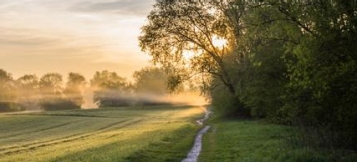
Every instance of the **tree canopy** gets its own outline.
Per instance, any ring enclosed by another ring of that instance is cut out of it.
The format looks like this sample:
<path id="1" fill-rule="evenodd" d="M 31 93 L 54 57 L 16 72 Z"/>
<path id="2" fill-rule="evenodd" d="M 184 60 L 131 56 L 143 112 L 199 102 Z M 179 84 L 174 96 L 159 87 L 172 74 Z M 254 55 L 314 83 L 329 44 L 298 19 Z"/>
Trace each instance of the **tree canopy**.
<path id="1" fill-rule="evenodd" d="M 15 87 L 15 83 L 10 73 L 2 69 L 0 69 L 0 111 L 12 111 L 18 109 L 18 105 L 14 102 L 16 102 L 16 91 L 14 91 Z"/>
<path id="2" fill-rule="evenodd" d="M 90 82 L 91 86 L 94 90 L 94 94 L 93 98 L 94 102 L 96 102 L 98 106 L 103 107 L 108 106 L 106 107 L 117 106 L 125 106 L 130 105 L 131 99 L 130 92 L 131 94 L 131 85 L 127 82 L 125 78 L 119 76 L 116 72 L 112 72 L 106 70 L 99 72 L 97 71 L 94 76 Z"/>
<path id="3" fill-rule="evenodd" d="M 40 80 L 39 83 L 40 88 L 42 92 L 48 95 L 48 97 L 54 96 L 58 96 L 62 94 L 62 86 L 63 82 L 62 75 L 58 73 L 48 73 L 44 75 L 43 75 Z"/>
<path id="4" fill-rule="evenodd" d="M 133 75 L 133 77 L 135 81 L 134 87 L 136 92 L 139 93 L 151 95 L 164 95 L 169 93 L 168 88 L 168 77 L 164 70 L 156 67 L 146 67 L 139 71 L 136 71 Z"/>
<path id="5" fill-rule="evenodd" d="M 223 12 L 213 5 L 198 5 L 195 3 L 167 3 L 164 1 L 156 4 L 148 17 L 149 23 L 142 27 L 142 34 L 139 38 L 141 47 L 143 51 L 147 51 L 152 57 L 152 61 L 161 65 L 171 70 L 171 83 L 175 84 L 179 84 L 188 79 L 201 74 L 211 74 L 219 79 L 229 88 L 230 92 L 235 93 L 235 90 L 227 71 L 223 61 L 225 56 L 231 49 L 229 47 L 235 42 L 234 34 L 232 26 L 226 19 Z M 214 43 L 220 39 L 228 42 L 219 46 Z M 219 69 L 223 73 L 218 73 Z"/>
<path id="6" fill-rule="evenodd" d="M 72 102 L 80 108 L 83 103 L 83 94 L 82 94 L 85 88 L 86 82 L 85 77 L 78 73 L 74 73 L 72 72 L 68 74 L 68 77 L 65 90 L 64 91 L 65 96 L 66 94 L 66 98 Z"/>
<path id="7" fill-rule="evenodd" d="M 291 124 L 323 131 L 326 136 L 324 142 L 335 146 L 340 145 L 351 148 L 356 148 L 357 138 L 357 129 L 356 112 L 357 62 L 357 4 L 353 1 L 344 1 L 340 0 L 328 1 L 319 0 L 313 1 L 275 1 L 271 0 L 253 1 L 235 1 L 200 2 L 192 1 L 161 1 L 156 4 L 148 17 L 148 23 L 142 27 L 142 34 L 139 38 L 141 49 L 151 55 L 154 63 L 159 64 L 171 72 L 169 82 L 179 83 L 199 74 L 205 74 L 202 86 L 207 87 L 216 111 L 238 116 L 242 115 L 265 118 L 278 123 Z M 216 46 L 214 38 L 220 38 L 227 41 L 222 47 Z M 343 142 L 332 143 L 338 139 L 347 139 Z M 338 134 L 330 137 L 326 134 Z"/>

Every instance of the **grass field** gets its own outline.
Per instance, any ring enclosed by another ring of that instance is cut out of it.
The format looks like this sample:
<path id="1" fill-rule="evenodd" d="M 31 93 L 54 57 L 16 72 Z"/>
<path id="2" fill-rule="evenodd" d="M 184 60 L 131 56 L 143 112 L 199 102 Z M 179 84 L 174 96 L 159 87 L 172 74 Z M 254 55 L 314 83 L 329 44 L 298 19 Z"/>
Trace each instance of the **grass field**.
<path id="1" fill-rule="evenodd" d="M 196 133 L 199 128 L 193 121 L 198 118 L 202 117 L 203 111 L 198 107 L 138 107 L 134 108 L 114 108 L 83 110 L 61 111 L 24 114 L 0 114 L 0 162 L 17 161 L 37 162 L 44 161 L 58 162 L 67 161 L 160 161 L 179 161 L 184 158 L 191 147 Z"/>
<path id="2" fill-rule="evenodd" d="M 209 132 L 206 133 L 203 138 L 203 149 L 199 161 L 206 162 L 285 162 L 321 162 L 338 161 L 353 162 L 357 161 L 357 153 L 349 152 L 345 150 L 336 151 L 332 152 L 328 150 L 320 150 L 312 149 L 299 143 L 297 128 L 272 124 L 263 121 L 245 120 L 225 120 L 223 121 L 217 121 L 211 122 L 212 127 Z"/>

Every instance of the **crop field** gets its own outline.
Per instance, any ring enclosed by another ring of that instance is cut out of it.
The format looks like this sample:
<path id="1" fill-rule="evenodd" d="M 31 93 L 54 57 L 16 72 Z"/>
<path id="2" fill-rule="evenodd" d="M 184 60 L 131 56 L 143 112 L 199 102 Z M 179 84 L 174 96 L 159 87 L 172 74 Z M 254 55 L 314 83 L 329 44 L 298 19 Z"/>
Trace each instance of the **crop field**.
<path id="1" fill-rule="evenodd" d="M 153 161 L 179 161 L 184 158 L 192 145 L 196 133 L 199 128 L 193 121 L 202 116 L 203 112 L 200 107 L 187 107 L 142 107 L 112 108 L 81 110 L 61 111 L 18 114 L 0 114 L 0 162 L 17 161 L 49 161 L 53 162 L 58 161 L 140 161 L 146 160 Z"/>

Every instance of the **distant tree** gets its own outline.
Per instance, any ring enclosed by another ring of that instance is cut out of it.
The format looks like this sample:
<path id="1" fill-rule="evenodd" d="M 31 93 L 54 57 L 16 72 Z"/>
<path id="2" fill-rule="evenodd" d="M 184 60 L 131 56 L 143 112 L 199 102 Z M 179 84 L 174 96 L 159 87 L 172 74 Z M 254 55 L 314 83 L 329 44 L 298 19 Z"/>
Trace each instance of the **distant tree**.
<path id="1" fill-rule="evenodd" d="M 167 105 L 171 103 L 163 101 L 162 102 L 161 97 L 165 95 L 167 95 L 172 91 L 167 87 L 169 86 L 168 81 L 168 76 L 164 69 L 156 67 L 146 67 L 138 71 L 134 72 L 133 76 L 134 80 L 134 84 L 133 86 L 136 93 L 136 104 L 139 105 Z M 176 88 L 176 92 L 178 89 L 180 88 Z"/>
<path id="2" fill-rule="evenodd" d="M 9 73 L 2 69 L 0 69 L 0 111 L 14 111 L 19 109 L 18 105 L 15 103 L 17 98 L 16 91 L 15 92 L 16 87 L 13 79 L 10 73 Z"/>
<path id="3" fill-rule="evenodd" d="M 22 76 L 16 80 L 17 85 L 18 99 L 19 104 L 23 106 L 24 108 L 29 109 L 36 109 L 39 107 L 38 104 L 40 98 L 39 85 L 39 80 L 37 76 L 35 75 L 25 75 L 23 76 Z"/>
<path id="4" fill-rule="evenodd" d="M 48 73 L 41 77 L 39 84 L 42 97 L 40 103 L 41 107 L 46 110 L 64 110 L 80 108 L 75 103 L 70 100 L 66 99 L 64 95 L 62 86 L 63 82 L 62 75 L 61 75 L 57 73 Z"/>
<path id="5" fill-rule="evenodd" d="M 7 72 L 2 69 L 0 69 L 0 100 L 3 101 L 10 101 L 14 99 L 15 95 L 15 94 L 12 93 L 14 86 L 13 78 L 12 78 L 11 74 Z"/>
<path id="6" fill-rule="evenodd" d="M 94 76 L 90 82 L 91 86 L 94 90 L 94 95 L 93 99 L 96 104 L 101 107 L 112 106 L 126 106 L 130 104 L 132 99 L 130 95 L 131 93 L 131 85 L 127 82 L 125 78 L 119 76 L 114 72 L 110 72 L 106 70 L 99 72 L 97 71 Z"/>
<path id="7" fill-rule="evenodd" d="M 62 95 L 62 86 L 63 82 L 62 75 L 57 73 L 48 73 L 41 77 L 39 84 L 42 94 L 46 96 L 47 97 L 57 97 Z"/>
<path id="8" fill-rule="evenodd" d="M 24 75 L 17 79 L 18 86 L 21 88 L 27 89 L 34 90 L 39 88 L 39 78 L 35 75 Z"/>
<path id="9" fill-rule="evenodd" d="M 80 74 L 70 72 L 72 73 L 69 73 L 67 81 L 65 90 L 64 91 L 65 96 L 66 94 L 66 99 L 74 103 L 79 109 L 83 103 L 83 95 L 82 93 L 85 87 L 86 81 L 85 82 L 85 77 Z"/>
<path id="10" fill-rule="evenodd" d="M 169 92 L 168 85 L 168 75 L 163 71 L 165 70 L 155 67 L 148 67 L 144 68 L 139 71 L 134 72 L 133 77 L 135 81 L 134 88 L 135 86 L 135 91 L 138 93 L 142 93 L 154 95 L 164 95 L 168 93 Z"/>

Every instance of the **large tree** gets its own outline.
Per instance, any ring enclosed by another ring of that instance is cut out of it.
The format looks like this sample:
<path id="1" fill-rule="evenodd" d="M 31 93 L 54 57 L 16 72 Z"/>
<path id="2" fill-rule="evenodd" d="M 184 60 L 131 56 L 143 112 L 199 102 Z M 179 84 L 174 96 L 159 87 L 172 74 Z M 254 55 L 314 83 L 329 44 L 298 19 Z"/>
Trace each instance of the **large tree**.
<path id="1" fill-rule="evenodd" d="M 236 42 L 235 35 L 239 33 L 239 27 L 227 20 L 229 17 L 225 16 L 227 8 L 223 8 L 217 4 L 205 3 L 185 2 L 181 3 L 168 1 L 163 1 L 156 4 L 148 17 L 149 23 L 142 27 L 142 34 L 139 39 L 142 50 L 149 53 L 152 57 L 152 61 L 170 69 L 171 75 L 169 81 L 174 84 L 179 84 L 186 80 L 201 74 L 210 74 L 209 76 L 217 77 L 228 89 L 231 94 L 235 95 L 236 91 L 225 64 L 224 59 L 227 53 L 229 53 Z M 218 44 L 219 41 L 227 41 L 224 43 Z"/>

